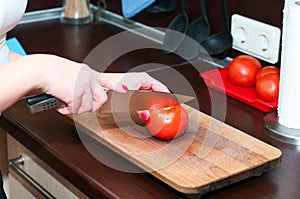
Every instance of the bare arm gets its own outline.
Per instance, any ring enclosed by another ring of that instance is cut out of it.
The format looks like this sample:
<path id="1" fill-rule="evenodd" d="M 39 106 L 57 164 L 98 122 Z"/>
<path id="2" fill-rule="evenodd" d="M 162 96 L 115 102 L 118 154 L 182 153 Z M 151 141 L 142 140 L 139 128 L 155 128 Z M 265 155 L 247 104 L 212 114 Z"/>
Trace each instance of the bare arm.
<path id="1" fill-rule="evenodd" d="M 89 111 L 96 111 L 108 99 L 104 88 L 115 90 L 119 92 L 125 92 L 129 89 L 140 89 L 161 91 L 168 92 L 168 89 L 163 84 L 149 76 L 147 73 L 99 73 L 93 70 L 84 64 L 71 61 L 67 59 L 52 55 L 36 54 L 37 55 L 20 56 L 12 54 L 15 57 L 7 64 L 0 67 L 0 112 L 2 112 L 25 96 L 40 93 L 47 93 L 52 95 L 65 102 L 67 106 L 58 110 L 61 114 L 77 114 Z"/>
<path id="2" fill-rule="evenodd" d="M 15 103 L 24 96 L 39 93 L 48 93 L 64 101 L 68 106 L 59 111 L 64 114 L 79 113 L 90 111 L 94 111 L 100 107 L 105 102 L 107 98 L 102 86 L 118 90 L 117 85 L 115 82 L 100 78 L 101 75 L 84 64 L 78 63 L 53 55 L 27 55 L 29 56 L 19 57 L 0 67 L 0 113 Z M 120 93 L 125 90 L 119 89 Z"/>
<path id="3" fill-rule="evenodd" d="M 1 94 L 0 103 L 0 112 L 2 112 L 15 103 L 22 97 L 28 94 L 33 90 L 37 91 L 39 90 L 38 85 L 40 80 L 39 75 L 40 72 L 36 66 L 32 65 L 26 64 L 26 58 L 19 58 L 21 59 L 12 61 L 5 65 L 0 67 L 0 96 Z"/>

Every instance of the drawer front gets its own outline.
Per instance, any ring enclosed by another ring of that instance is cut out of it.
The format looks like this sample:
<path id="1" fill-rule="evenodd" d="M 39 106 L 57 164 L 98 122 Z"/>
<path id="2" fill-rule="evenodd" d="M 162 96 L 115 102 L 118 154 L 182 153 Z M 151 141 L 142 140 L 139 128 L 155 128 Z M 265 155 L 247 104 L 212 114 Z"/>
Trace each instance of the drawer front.
<path id="1" fill-rule="evenodd" d="M 20 183 L 33 195 L 37 198 L 88 198 L 86 195 L 79 191 L 76 187 L 66 180 L 60 175 L 31 152 L 12 137 L 8 134 L 7 138 L 8 158 L 10 163 L 9 170 L 9 195 L 12 196 L 16 195 L 19 191 L 13 190 L 16 188 L 11 184 L 16 180 Z M 31 197 L 19 194 L 17 197 L 11 197 L 12 199 L 15 198 L 21 199 L 22 198 L 29 198 Z"/>

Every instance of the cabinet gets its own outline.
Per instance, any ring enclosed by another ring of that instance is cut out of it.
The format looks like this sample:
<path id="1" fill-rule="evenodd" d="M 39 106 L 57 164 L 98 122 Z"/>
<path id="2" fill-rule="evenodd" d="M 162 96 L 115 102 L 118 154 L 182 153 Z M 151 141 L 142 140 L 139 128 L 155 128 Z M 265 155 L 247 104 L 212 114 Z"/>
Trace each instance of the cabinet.
<path id="1" fill-rule="evenodd" d="M 54 170 L 11 136 L 7 133 L 7 156 L 10 161 L 8 169 L 8 179 L 9 189 L 8 194 L 9 198 L 13 199 L 48 198 L 72 198 L 88 198 L 88 197 L 60 175 Z"/>
<path id="2" fill-rule="evenodd" d="M 7 168 L 8 170 L 7 165 L 8 160 L 7 157 L 7 150 L 6 137 L 6 133 L 0 126 L 0 167 L 2 174 L 4 186 L 4 188 L 7 192 L 8 188 L 8 182 L 7 175 L 8 173 Z"/>

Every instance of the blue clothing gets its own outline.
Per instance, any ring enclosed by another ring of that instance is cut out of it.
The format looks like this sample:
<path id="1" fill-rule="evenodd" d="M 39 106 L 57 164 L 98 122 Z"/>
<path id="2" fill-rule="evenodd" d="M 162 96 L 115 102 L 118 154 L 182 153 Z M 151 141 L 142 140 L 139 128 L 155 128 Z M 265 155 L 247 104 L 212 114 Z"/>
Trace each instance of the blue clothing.
<path id="1" fill-rule="evenodd" d="M 122 12 L 124 17 L 129 18 L 133 17 L 134 16 L 143 10 L 147 7 L 151 5 L 151 4 L 155 2 L 155 0 L 123 0 L 121 1 L 122 5 Z"/>

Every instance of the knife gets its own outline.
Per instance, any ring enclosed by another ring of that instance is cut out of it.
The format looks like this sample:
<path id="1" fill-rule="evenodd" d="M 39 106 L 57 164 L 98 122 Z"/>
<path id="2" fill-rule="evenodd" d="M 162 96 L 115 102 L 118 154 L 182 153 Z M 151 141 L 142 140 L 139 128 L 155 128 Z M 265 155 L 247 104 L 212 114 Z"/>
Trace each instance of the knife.
<path id="1" fill-rule="evenodd" d="M 185 95 L 161 92 L 144 90 L 130 90 L 125 93 L 119 93 L 111 90 L 107 90 L 108 100 L 103 104 L 99 110 L 99 112 L 103 113 L 114 112 L 127 112 L 134 111 L 145 110 L 149 109 L 152 105 L 156 105 L 162 107 L 166 107 L 188 102 L 195 98 L 190 96 Z M 46 94 L 42 94 L 35 96 L 27 97 L 26 100 L 27 105 L 31 113 L 36 113 L 53 109 L 60 108 L 66 106 L 65 103 L 54 97 L 50 95 Z"/>

